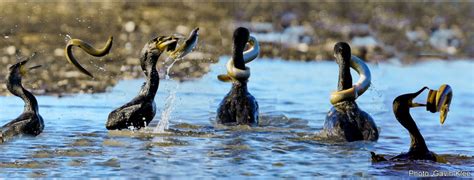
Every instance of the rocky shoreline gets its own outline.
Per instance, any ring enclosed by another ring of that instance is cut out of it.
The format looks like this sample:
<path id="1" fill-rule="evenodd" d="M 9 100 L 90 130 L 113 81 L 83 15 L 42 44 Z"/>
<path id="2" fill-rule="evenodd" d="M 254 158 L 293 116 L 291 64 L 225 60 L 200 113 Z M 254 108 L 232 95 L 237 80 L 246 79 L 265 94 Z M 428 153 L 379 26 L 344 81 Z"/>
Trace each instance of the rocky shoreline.
<path id="1" fill-rule="evenodd" d="M 82 2 L 60 1 L 39 3 L 27 2 L 0 2 L 0 95 L 9 95 L 5 86 L 5 77 L 8 72 L 8 66 L 18 61 L 18 57 L 27 57 L 36 52 L 36 57 L 31 61 L 44 67 L 36 70 L 26 78 L 24 84 L 35 93 L 61 96 L 76 93 L 93 93 L 104 92 L 120 80 L 142 77 L 138 59 L 140 50 L 146 42 L 156 35 L 169 35 L 174 33 L 187 34 L 195 27 L 200 27 L 200 37 L 197 49 L 183 60 L 176 63 L 171 70 L 171 78 L 182 81 L 199 78 L 209 71 L 209 64 L 217 62 L 218 56 L 227 55 L 231 52 L 231 33 L 236 26 L 247 26 L 261 42 L 262 49 L 261 56 L 305 61 L 322 60 L 332 60 L 332 48 L 337 41 L 346 41 L 351 44 L 354 53 L 370 61 L 377 62 L 394 58 L 406 63 L 412 63 L 424 58 L 456 59 L 474 57 L 474 35 L 470 30 L 474 29 L 473 24 L 463 22 L 474 17 L 474 3 L 463 2 L 453 3 L 379 3 L 375 2 L 363 3 L 346 3 L 342 2 L 330 3 L 313 3 L 309 2 L 293 3 L 286 2 L 272 3 L 209 2 L 187 1 L 175 3 L 169 2 L 116 2 L 112 1 L 94 2 Z M 75 50 L 76 55 L 83 65 L 95 75 L 94 79 L 81 74 L 65 60 L 63 49 L 68 38 L 80 38 L 98 47 L 104 46 L 108 36 L 114 36 L 114 43 L 110 54 L 102 58 L 91 57 L 79 50 Z M 159 63 L 162 74 L 164 71 L 163 64 Z"/>

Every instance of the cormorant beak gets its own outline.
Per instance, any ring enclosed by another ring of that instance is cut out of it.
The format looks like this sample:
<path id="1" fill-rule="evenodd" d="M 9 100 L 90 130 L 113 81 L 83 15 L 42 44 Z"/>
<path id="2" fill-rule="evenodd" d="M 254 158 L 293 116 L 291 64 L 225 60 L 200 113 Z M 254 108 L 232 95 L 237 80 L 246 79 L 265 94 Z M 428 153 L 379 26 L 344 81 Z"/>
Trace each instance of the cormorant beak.
<path id="1" fill-rule="evenodd" d="M 415 107 L 426 106 L 426 104 L 419 103 L 413 102 L 414 99 L 425 90 L 428 89 L 429 89 L 429 88 L 425 86 L 426 87 L 424 87 L 418 91 L 414 93 L 410 94 L 409 105 L 411 107 Z"/>
<path id="2" fill-rule="evenodd" d="M 156 43 L 156 47 L 161 51 L 172 51 L 176 48 L 177 38 L 176 38 L 172 36 L 168 36 L 170 37 L 165 37 L 164 39 L 159 41 Z"/>
<path id="3" fill-rule="evenodd" d="M 42 67 L 42 65 L 35 65 L 37 66 L 30 67 L 29 70 L 37 69 L 38 68 Z"/>
<path id="4" fill-rule="evenodd" d="M 19 63 L 19 71 L 22 76 L 28 75 L 26 74 L 31 70 L 36 69 L 41 67 L 43 65 L 38 65 L 26 68 L 28 67 L 24 66 L 27 64 L 30 59 L 26 59 L 28 60 L 25 60 Z"/>

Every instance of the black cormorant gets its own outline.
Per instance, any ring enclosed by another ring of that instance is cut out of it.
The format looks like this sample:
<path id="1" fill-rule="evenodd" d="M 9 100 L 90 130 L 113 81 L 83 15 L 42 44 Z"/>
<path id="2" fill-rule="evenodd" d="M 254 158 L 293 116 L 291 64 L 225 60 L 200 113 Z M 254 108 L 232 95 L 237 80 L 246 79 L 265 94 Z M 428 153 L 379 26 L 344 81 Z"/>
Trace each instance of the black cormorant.
<path id="1" fill-rule="evenodd" d="M 248 92 L 247 85 L 248 79 L 250 76 L 250 68 L 246 67 L 245 64 L 257 58 L 259 53 L 259 46 L 257 41 L 254 37 L 249 36 L 249 32 L 246 28 L 240 27 L 234 31 L 233 38 L 233 55 L 226 65 L 227 69 L 227 74 L 218 76 L 218 79 L 225 82 L 232 82 L 232 87 L 230 91 L 221 102 L 217 110 L 217 123 L 228 125 L 258 125 L 258 104 L 255 98 Z M 244 52 L 245 47 L 248 42 L 251 48 Z"/>
<path id="2" fill-rule="evenodd" d="M 429 150 L 422 135 L 421 134 L 414 120 L 410 114 L 410 108 L 415 107 L 426 106 L 427 110 L 433 113 L 436 112 L 440 112 L 440 123 L 443 124 L 446 118 L 449 107 L 452 97 L 452 91 L 449 85 L 442 85 L 438 91 L 430 90 L 428 97 L 427 104 L 414 103 L 413 100 L 415 98 L 422 92 L 429 88 L 424 87 L 420 90 L 414 93 L 404 94 L 397 97 L 393 102 L 393 111 L 396 118 L 403 127 L 409 132 L 411 139 L 410 149 L 407 153 L 403 153 L 394 157 L 390 159 L 391 161 L 408 160 L 429 160 L 439 162 L 442 160 L 439 156 Z M 378 155 L 371 151 L 372 161 L 376 162 L 383 161 L 387 161 L 382 155 Z"/>
<path id="3" fill-rule="evenodd" d="M 27 59 L 15 64 L 9 68 L 10 72 L 7 78 L 7 89 L 14 95 L 21 98 L 25 102 L 24 109 L 23 113 L 18 116 L 17 118 L 2 126 L 0 136 L 0 142 L 4 142 L 13 137 L 22 134 L 36 136 L 42 132 L 44 128 L 43 118 L 39 115 L 38 103 L 34 95 L 27 90 L 22 86 L 22 77 L 31 69 L 37 68 L 38 66 L 28 68 L 24 66 L 30 61 Z"/>
<path id="4" fill-rule="evenodd" d="M 339 66 L 339 70 L 338 91 L 332 93 L 330 100 L 333 106 L 327 114 L 322 133 L 329 138 L 334 140 L 351 141 L 365 140 L 376 141 L 379 135 L 378 130 L 373 120 L 370 115 L 360 109 L 355 101 L 363 93 L 367 90 L 370 85 L 371 78 L 370 71 L 364 62 L 358 57 L 351 55 L 351 48 L 346 42 L 338 42 L 334 48 L 334 55 Z M 356 84 L 352 85 L 352 77 L 350 73 L 350 67 L 354 68 L 360 75 L 359 81 Z"/>
<path id="5" fill-rule="evenodd" d="M 156 113 L 154 98 L 159 86 L 159 75 L 156 66 L 158 59 L 163 52 L 168 51 L 174 51 L 168 48 L 175 48 L 177 40 L 175 38 L 168 36 L 161 36 L 151 40 L 146 44 L 141 52 L 142 56 L 140 58 L 141 67 L 144 72 L 146 80 L 139 93 L 134 99 L 110 113 L 105 127 L 110 130 L 122 129 L 126 129 L 130 127 L 134 129 L 139 129 L 148 125 L 154 117 Z"/>

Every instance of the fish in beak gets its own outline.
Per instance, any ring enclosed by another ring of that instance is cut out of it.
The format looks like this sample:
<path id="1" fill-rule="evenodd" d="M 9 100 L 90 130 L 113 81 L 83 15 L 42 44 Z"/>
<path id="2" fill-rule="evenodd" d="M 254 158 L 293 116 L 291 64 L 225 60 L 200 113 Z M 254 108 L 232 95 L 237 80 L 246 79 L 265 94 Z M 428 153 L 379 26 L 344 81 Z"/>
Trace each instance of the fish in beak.
<path id="1" fill-rule="evenodd" d="M 182 58 L 192 51 L 196 46 L 198 41 L 199 31 L 199 27 L 193 29 L 186 40 L 185 40 L 183 44 L 181 44 L 176 48 L 172 51 L 167 52 L 168 56 L 173 59 L 178 59 Z M 173 35 L 172 37 L 176 39 L 176 40 L 183 39 L 183 37 L 178 35 Z"/>

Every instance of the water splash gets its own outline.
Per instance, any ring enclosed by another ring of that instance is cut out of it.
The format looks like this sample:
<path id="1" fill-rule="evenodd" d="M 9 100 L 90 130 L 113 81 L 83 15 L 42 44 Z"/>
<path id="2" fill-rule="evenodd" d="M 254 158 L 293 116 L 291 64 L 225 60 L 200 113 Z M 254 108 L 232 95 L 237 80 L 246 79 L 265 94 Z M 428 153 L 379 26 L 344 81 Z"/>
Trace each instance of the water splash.
<path id="1" fill-rule="evenodd" d="M 66 43 L 70 40 L 72 39 L 70 35 L 68 34 L 66 34 L 65 37 L 65 41 Z"/>
<path id="2" fill-rule="evenodd" d="M 171 115 L 174 109 L 174 102 L 176 98 L 176 94 L 179 87 L 179 83 L 177 83 L 174 87 L 170 86 L 166 86 L 165 90 L 168 92 L 168 96 L 167 96 L 164 108 L 162 112 L 160 120 L 154 130 L 154 133 L 165 133 L 165 130 L 168 129 L 169 125 L 169 121 L 171 117 Z M 169 82 L 170 78 L 169 74 L 171 69 L 176 62 L 180 60 L 181 59 L 173 59 L 172 63 L 166 67 L 165 79 Z M 170 61 L 172 59 L 168 57 L 165 61 L 165 63 Z"/>
<path id="3" fill-rule="evenodd" d="M 169 121 L 171 117 L 171 115 L 174 109 L 174 102 L 176 98 L 176 94 L 178 87 L 179 89 L 179 84 L 175 84 L 177 85 L 173 87 L 175 88 L 168 88 L 167 90 L 169 95 L 168 96 L 166 99 L 165 105 L 163 110 L 161 116 L 160 120 L 158 124 L 155 128 L 154 133 L 165 133 L 165 130 L 168 129 L 169 125 Z"/>
<path id="4" fill-rule="evenodd" d="M 179 59 L 177 59 L 173 61 L 167 68 L 166 73 L 166 77 L 165 77 L 168 81 L 170 78 L 169 74 L 171 69 L 173 66 Z"/>

